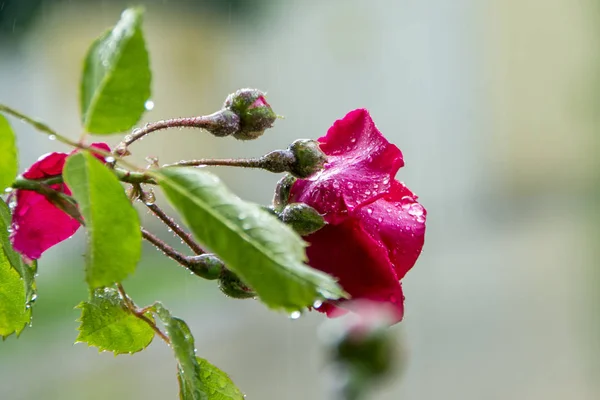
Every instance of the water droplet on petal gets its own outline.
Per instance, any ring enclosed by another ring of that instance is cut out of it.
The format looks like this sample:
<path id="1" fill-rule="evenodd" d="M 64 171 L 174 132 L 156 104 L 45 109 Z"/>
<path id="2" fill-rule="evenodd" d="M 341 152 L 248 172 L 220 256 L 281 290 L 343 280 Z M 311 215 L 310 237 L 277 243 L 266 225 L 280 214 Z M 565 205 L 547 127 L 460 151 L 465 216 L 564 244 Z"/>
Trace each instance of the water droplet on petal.
<path id="1" fill-rule="evenodd" d="M 352 189 L 354 186 L 352 182 L 348 182 L 347 185 L 348 189 Z"/>
<path id="2" fill-rule="evenodd" d="M 291 313 L 290 312 L 289 318 L 293 320 L 299 319 L 301 315 L 301 312 L 299 311 L 295 311 Z"/>
<path id="3" fill-rule="evenodd" d="M 355 143 L 356 142 L 356 138 L 352 138 L 351 141 L 351 143 Z"/>
<path id="4" fill-rule="evenodd" d="M 155 104 L 154 103 L 152 100 L 147 100 L 144 105 L 145 109 L 148 111 L 152 110 L 153 109 Z"/>
<path id="5" fill-rule="evenodd" d="M 367 212 L 370 216 L 373 212 L 372 208 L 367 208 Z"/>
<path id="6" fill-rule="evenodd" d="M 385 185 L 389 184 L 389 180 L 390 181 L 388 177 L 387 177 L 381 182 Z"/>
<path id="7" fill-rule="evenodd" d="M 408 213 L 413 216 L 416 217 L 422 217 L 424 213 L 424 210 L 422 206 L 418 203 L 414 203 L 412 204 L 411 204 L 409 210 L 408 208 Z"/>
<path id="8" fill-rule="evenodd" d="M 366 190 L 365 193 L 366 196 L 368 196 L 372 193 L 371 192 L 370 190 Z"/>

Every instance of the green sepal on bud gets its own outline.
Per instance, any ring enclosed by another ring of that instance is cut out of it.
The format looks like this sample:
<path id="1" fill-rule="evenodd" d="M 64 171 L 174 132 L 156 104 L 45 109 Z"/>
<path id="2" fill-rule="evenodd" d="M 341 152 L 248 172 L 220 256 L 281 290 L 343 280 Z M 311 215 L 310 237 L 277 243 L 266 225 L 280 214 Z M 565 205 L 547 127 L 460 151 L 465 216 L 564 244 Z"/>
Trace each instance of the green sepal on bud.
<path id="1" fill-rule="evenodd" d="M 394 363 L 395 344 L 386 326 L 378 326 L 359 329 L 360 333 L 350 330 L 340 337 L 338 342 L 333 348 L 333 359 L 338 362 L 351 366 L 355 373 L 369 379 L 380 378 L 384 376 L 391 371 Z"/>
<path id="2" fill-rule="evenodd" d="M 256 89 L 240 89 L 228 96 L 225 101 L 223 108 L 225 110 L 229 110 L 236 114 L 240 120 L 239 130 L 232 135 L 237 139 L 242 140 L 250 140 L 258 138 L 263 134 L 265 130 L 271 127 L 277 118 L 271 107 L 266 101 L 264 93 Z"/>
<path id="3" fill-rule="evenodd" d="M 214 280 L 219 278 L 225 269 L 224 263 L 217 257 L 212 254 L 204 254 L 196 256 L 190 257 L 190 262 L 188 266 L 189 270 L 193 272 L 196 275 L 208 280 Z"/>
<path id="4" fill-rule="evenodd" d="M 291 174 L 299 178 L 307 178 L 319 171 L 322 170 L 327 160 L 326 155 L 321 150 L 317 141 L 309 139 L 298 139 L 291 144 L 288 149 L 294 155 L 294 162 L 290 164 L 289 171 Z"/>
<path id="5" fill-rule="evenodd" d="M 224 137 L 236 134 L 240 129 L 241 124 L 240 117 L 232 111 L 227 109 L 223 109 L 207 116 L 206 115 L 204 129 L 216 137 Z"/>
<path id="6" fill-rule="evenodd" d="M 304 236 L 308 235 L 317 231 L 326 225 L 324 218 L 315 209 L 308 205 L 303 203 L 292 203 L 284 207 L 280 214 L 280 220 L 294 229 L 299 235 Z"/>
<path id="7" fill-rule="evenodd" d="M 279 180 L 276 186 L 274 197 L 272 201 L 273 207 L 275 211 L 280 212 L 288 203 L 291 190 L 292 186 L 296 182 L 297 178 L 287 173 L 284 177 Z"/>
<path id="8" fill-rule="evenodd" d="M 252 298 L 256 297 L 256 293 L 246 285 L 232 272 L 226 269 L 224 269 L 219 277 L 219 289 L 226 295 L 233 298 L 242 299 Z"/>

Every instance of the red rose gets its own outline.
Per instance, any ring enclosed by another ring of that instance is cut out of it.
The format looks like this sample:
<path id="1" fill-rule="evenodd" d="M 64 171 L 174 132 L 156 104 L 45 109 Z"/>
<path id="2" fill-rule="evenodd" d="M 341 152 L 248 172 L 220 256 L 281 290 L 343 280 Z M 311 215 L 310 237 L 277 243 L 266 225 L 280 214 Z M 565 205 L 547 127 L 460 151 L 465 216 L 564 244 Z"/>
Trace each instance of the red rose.
<path id="1" fill-rule="evenodd" d="M 394 306 L 396 323 L 403 318 L 404 311 L 402 287 L 399 281 L 415 263 L 421 251 L 424 241 L 426 210 L 416 201 L 417 196 L 401 183 L 394 179 L 397 172 L 404 164 L 402 153 L 395 145 L 389 143 L 376 127 L 367 110 L 358 108 L 334 123 L 325 136 L 318 139 L 321 149 L 327 156 L 328 160 L 323 170 L 306 179 L 297 180 L 292 187 L 289 202 L 301 202 L 310 205 L 323 215 L 327 225 L 316 232 L 303 238 L 310 244 L 306 251 L 312 267 L 337 277 L 341 286 L 356 300 L 362 299 L 386 303 Z M 334 304 L 326 303 L 317 309 L 331 316 L 342 313 Z"/>
<path id="2" fill-rule="evenodd" d="M 45 250 L 71 237 L 80 226 L 79 222 L 61 210 L 53 204 L 42 194 L 27 190 L 16 190 L 16 205 L 13 211 L 11 229 L 11 241 L 15 250 L 30 259 L 39 259 Z M 28 179 L 42 179 L 63 174 L 62 173 L 66 158 L 71 154 L 55 152 L 40 157 L 22 176 Z M 63 182 L 49 186 L 55 190 L 70 195 L 71 191 Z M 107 151 L 111 151 L 106 143 L 95 143 L 90 146 Z M 103 157 L 98 158 L 103 161 Z"/>

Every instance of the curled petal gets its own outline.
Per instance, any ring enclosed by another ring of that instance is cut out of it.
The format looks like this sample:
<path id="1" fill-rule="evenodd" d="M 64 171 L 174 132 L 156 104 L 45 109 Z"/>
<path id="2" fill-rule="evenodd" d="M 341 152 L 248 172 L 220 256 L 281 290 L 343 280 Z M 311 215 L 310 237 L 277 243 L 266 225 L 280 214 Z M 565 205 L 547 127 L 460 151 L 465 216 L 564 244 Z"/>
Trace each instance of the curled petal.
<path id="1" fill-rule="evenodd" d="M 389 258 L 399 279 L 402 279 L 415 263 L 421 252 L 424 242 L 425 231 L 426 211 L 422 205 L 417 202 L 417 196 L 402 184 L 394 181 L 389 193 L 372 203 L 358 209 L 355 213 L 356 218 L 360 219 L 362 226 L 369 236 L 387 249 Z"/>
<path id="2" fill-rule="evenodd" d="M 67 154 L 58 152 L 55 152 L 42 155 L 28 170 L 23 173 L 23 177 L 30 179 L 41 179 L 61 174 L 66 160 Z"/>

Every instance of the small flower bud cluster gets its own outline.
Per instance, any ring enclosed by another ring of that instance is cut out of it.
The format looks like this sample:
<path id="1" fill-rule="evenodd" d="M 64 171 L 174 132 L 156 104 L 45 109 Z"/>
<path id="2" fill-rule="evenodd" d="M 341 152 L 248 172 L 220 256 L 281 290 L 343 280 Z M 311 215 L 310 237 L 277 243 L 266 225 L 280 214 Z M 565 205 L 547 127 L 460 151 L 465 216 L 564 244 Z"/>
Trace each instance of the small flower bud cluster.
<path id="1" fill-rule="evenodd" d="M 233 135 L 236 139 L 243 140 L 251 140 L 260 137 L 266 129 L 271 128 L 277 116 L 273 111 L 270 105 L 266 101 L 264 93 L 256 89 L 241 89 L 227 96 L 221 112 L 230 112 L 236 115 L 239 119 L 239 126 L 237 130 Z"/>

